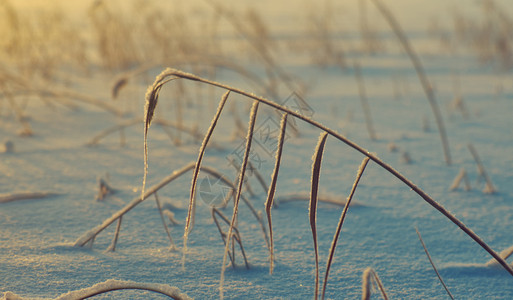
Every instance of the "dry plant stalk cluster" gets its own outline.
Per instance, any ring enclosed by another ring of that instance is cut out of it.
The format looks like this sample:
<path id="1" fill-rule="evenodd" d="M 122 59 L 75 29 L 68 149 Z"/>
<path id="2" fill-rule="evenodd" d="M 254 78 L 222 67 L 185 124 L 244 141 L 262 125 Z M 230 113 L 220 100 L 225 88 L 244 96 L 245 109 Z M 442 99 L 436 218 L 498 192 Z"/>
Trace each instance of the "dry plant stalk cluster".
<path id="1" fill-rule="evenodd" d="M 500 265 L 513 275 L 513 269 L 504 261 L 513 251 L 508 251 L 498 254 L 459 220 L 407 178 L 375 155 L 331 129 L 314 120 L 269 100 L 232 87 L 175 69 L 165 69 L 147 91 L 144 121 L 144 154 L 145 166 L 142 193 L 123 208 L 76 240 L 75 246 L 92 245 L 97 235 L 116 221 L 116 230 L 109 251 L 115 251 L 124 215 L 143 201 L 153 195 L 172 249 L 176 248 L 163 216 L 172 217 L 172 213 L 163 209 L 157 194 L 160 189 L 191 170 L 192 174 L 188 212 L 184 227 L 182 264 L 186 263 L 188 237 L 194 226 L 197 184 L 200 172 L 208 173 L 231 187 L 232 191 L 223 202 L 225 207 L 233 198 L 233 211 L 231 217 L 226 217 L 220 209 L 212 208 L 211 213 L 225 246 L 220 279 L 220 296 L 223 297 L 224 273 L 229 261 L 235 266 L 235 243 L 237 243 L 246 266 L 249 266 L 237 224 L 240 199 L 249 208 L 261 228 L 270 255 L 270 273 L 274 268 L 274 247 L 272 217 L 272 209 L 277 203 L 276 191 L 286 131 L 294 129 L 287 126 L 291 118 L 315 126 L 321 133 L 313 156 L 311 188 L 309 198 L 309 220 L 313 239 L 315 263 L 315 299 L 325 297 L 330 268 L 342 227 L 358 183 L 370 160 L 404 183 L 425 201 L 465 232 L 493 257 L 488 264 Z M 148 72 L 162 65 L 182 65 L 213 78 L 217 69 L 230 69 L 273 100 L 278 98 L 280 83 L 290 90 L 300 90 L 305 87 L 282 68 L 274 56 L 275 47 L 269 32 L 258 13 L 250 10 L 241 15 L 214 1 L 207 1 L 213 10 L 209 33 L 196 28 L 178 11 L 171 17 L 165 16 L 158 8 L 139 0 L 134 8 L 136 18 L 130 19 L 110 7 L 108 1 L 97 1 L 88 14 L 95 36 L 100 66 L 112 72 L 124 71 L 115 81 L 112 90 L 112 99 L 119 98 L 122 89 L 130 79 Z M 48 102 L 56 101 L 72 108 L 70 99 L 95 105 L 118 116 L 123 115 L 120 110 L 107 102 L 63 88 L 50 85 L 59 80 L 59 62 L 63 59 L 62 52 L 55 52 L 54 45 L 63 46 L 66 61 L 86 71 L 93 60 L 84 52 L 86 39 L 76 34 L 79 30 L 68 25 L 69 20 L 63 14 L 43 14 L 34 26 L 19 15 L 7 0 L 0 4 L 2 28 L 7 28 L 6 42 L 0 44 L 0 48 L 15 65 L 17 72 L 13 73 L 0 66 L 0 78 L 1 100 L 5 99 L 28 134 L 32 131 L 24 115 L 24 106 L 17 100 L 19 96 L 35 95 Z M 323 154 L 328 137 L 343 143 L 364 156 L 349 196 L 345 202 L 332 242 L 321 288 L 316 222 L 318 201 L 322 201 L 318 194 Z M 231 93 L 236 93 L 252 101 L 249 125 L 244 126 L 246 141 L 243 161 L 239 168 L 237 181 L 233 182 L 213 168 L 202 165 L 206 149 L 213 144 L 211 137 Z M 265 206 L 266 222 L 244 194 L 245 173 L 250 163 L 248 159 L 259 106 L 271 107 L 281 118 L 274 168 L 269 185 L 259 179 L 267 195 Z M 218 105 L 217 111 L 205 135 L 184 125 L 180 115 L 183 103 L 177 102 L 177 122 L 153 120 L 161 88 L 171 81 L 176 82 L 179 100 L 190 93 L 184 90 L 182 80 L 195 81 L 199 90 L 205 85 L 226 90 Z M 202 141 L 197 160 L 175 171 L 160 182 L 146 190 L 147 163 L 148 157 L 147 136 L 152 121 L 164 128 L 171 127 L 176 131 L 173 137 L 176 144 L 180 144 L 181 133 L 189 134 L 197 141 Z M 478 30 L 477 37 L 468 37 L 468 32 L 477 31 L 466 22 L 460 21 L 461 39 L 481 40 L 487 37 L 493 39 L 494 49 L 481 49 L 484 58 L 499 56 L 504 62 L 511 63 L 511 29 L 511 20 L 491 3 L 486 10 L 498 23 Z M 414 51 L 396 19 L 380 0 L 371 0 L 390 25 L 411 60 L 434 114 L 440 134 L 446 163 L 451 163 L 447 136 L 433 90 L 418 56 Z M 266 75 L 265 80 L 228 57 L 216 43 L 216 25 L 221 18 L 230 23 L 248 45 L 250 58 L 257 57 L 262 64 Z M 311 16 L 318 47 L 310 55 L 320 65 L 334 64 L 342 68 L 346 65 L 344 53 L 331 39 L 333 16 L 327 5 L 323 19 Z M 369 53 L 381 48 L 367 22 L 365 1 L 360 1 L 362 33 Z M 376 272 L 369 268 L 364 271 L 362 298 L 367 300 L 374 285 L 386 300 L 386 293 Z M 354 64 L 370 139 L 376 139 L 359 65 Z M 94 145 L 109 134 L 139 123 L 140 119 L 125 121 L 95 136 L 88 144 Z M 494 189 L 474 148 L 470 144 L 469 149 L 477 163 L 480 175 L 486 180 L 486 190 L 492 193 Z M 5 197 L 1 202 L 19 200 L 27 195 Z M 455 182 L 455 187 L 466 177 L 464 169 Z M 222 223 L 229 226 L 227 231 L 223 229 Z M 145 43 L 138 43 L 142 35 Z M 41 198 L 47 194 L 36 194 Z"/>
<path id="2" fill-rule="evenodd" d="M 244 174 L 248 165 L 248 157 L 251 150 L 251 143 L 259 105 L 270 107 L 282 113 L 281 132 L 278 138 L 278 147 L 276 151 L 276 160 L 271 182 L 268 188 L 268 195 L 265 207 L 268 223 L 269 236 L 259 215 L 248 201 L 244 201 L 252 210 L 255 217 L 260 224 L 270 252 L 270 269 L 272 273 L 274 256 L 272 232 L 273 232 L 271 215 L 284 142 L 283 137 L 286 130 L 287 118 L 292 117 L 320 129 L 321 133 L 313 158 L 309 216 L 315 252 L 315 286 L 314 297 L 318 299 L 320 282 L 317 246 L 316 211 L 318 200 L 317 194 L 321 172 L 322 153 L 325 147 L 326 139 L 330 137 L 343 143 L 365 156 L 350 194 L 344 208 L 333 240 L 327 265 L 321 294 L 324 298 L 330 268 L 337 242 L 350 202 L 368 161 L 372 161 L 409 187 L 420 197 L 456 225 L 475 241 L 492 256 L 494 261 L 513 275 L 513 271 L 504 259 L 504 255 L 499 255 L 458 219 L 403 175 L 375 155 L 331 129 L 315 121 L 265 98 L 259 97 L 241 90 L 174 69 L 166 69 L 160 74 L 149 88 L 146 97 L 145 125 L 144 138 L 145 160 L 144 178 L 148 172 L 147 157 L 147 138 L 151 122 L 158 102 L 160 90 L 165 84 L 179 80 L 187 80 L 217 87 L 226 90 L 219 103 L 219 107 L 205 136 L 199 152 L 197 161 L 177 171 L 149 190 L 145 190 L 145 178 L 143 182 L 143 195 L 134 199 L 131 203 L 108 219 L 104 223 L 90 231 L 76 241 L 75 245 L 83 246 L 92 241 L 105 228 L 117 220 L 119 225 L 123 215 L 159 189 L 187 171 L 192 170 L 191 195 L 184 233 L 183 256 L 183 264 L 185 264 L 187 252 L 187 242 L 194 220 L 195 210 L 196 186 L 199 172 L 203 171 L 213 174 L 219 178 L 225 178 L 214 170 L 202 166 L 202 162 L 206 148 L 230 94 L 235 93 L 253 101 L 246 138 L 243 163 L 240 167 L 239 177 L 236 184 L 226 181 L 234 190 L 227 197 L 233 197 L 233 211 L 231 219 L 223 216 L 218 210 L 211 212 L 226 246 L 221 267 L 220 288 L 220 297 L 224 296 L 224 274 L 228 258 L 234 262 L 235 251 L 234 244 L 238 243 L 244 258 L 245 256 L 241 240 L 236 226 L 238 215 L 240 199 L 245 199 L 243 192 Z M 364 277 L 364 299 L 368 294 L 369 286 L 368 282 L 373 280 L 385 293 L 375 272 L 368 271 Z M 223 231 L 216 217 L 221 218 L 229 227 L 228 231 Z"/>

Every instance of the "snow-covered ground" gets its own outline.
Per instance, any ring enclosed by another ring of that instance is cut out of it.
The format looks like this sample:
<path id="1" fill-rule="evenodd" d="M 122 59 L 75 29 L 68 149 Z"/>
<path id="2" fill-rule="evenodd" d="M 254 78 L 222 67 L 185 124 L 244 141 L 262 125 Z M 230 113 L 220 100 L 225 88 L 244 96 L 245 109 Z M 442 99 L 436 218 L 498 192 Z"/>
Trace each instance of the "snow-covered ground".
<path id="1" fill-rule="evenodd" d="M 170 285 L 196 299 L 218 298 L 224 246 L 207 204 L 211 196 L 224 192 L 223 187 L 208 185 L 207 175 L 200 175 L 197 217 L 189 239 L 185 268 L 182 268 L 182 242 L 192 173 L 188 173 L 168 185 L 158 194 L 163 206 L 171 209 L 180 224 L 168 227 L 178 250 L 172 251 L 154 199 L 150 197 L 124 216 L 116 252 L 105 252 L 114 234 L 115 223 L 97 237 L 92 248 L 72 246 L 78 238 L 122 208 L 141 193 L 143 173 L 143 125 L 141 121 L 123 131 L 123 144 L 118 132 L 108 135 L 94 146 L 87 145 L 97 134 L 110 127 L 139 117 L 142 121 L 146 87 L 163 68 L 156 68 L 126 87 L 118 100 L 108 100 L 113 75 L 101 73 L 72 79 L 72 87 L 83 93 L 109 101 L 127 114 L 122 118 L 88 104 L 72 109 L 62 105 L 50 106 L 36 98 L 29 98 L 25 110 L 34 133 L 30 138 L 17 135 L 20 126 L 5 99 L 0 97 L 0 142 L 13 144 L 13 150 L 0 153 L 0 194 L 32 192 L 51 192 L 46 198 L 0 203 L 0 292 L 12 292 L 26 298 L 52 298 L 111 279 Z M 451 19 L 451 5 L 443 1 L 395 1 L 389 5 L 411 38 L 411 43 L 418 52 L 434 89 L 447 131 L 453 162 L 450 167 L 445 164 L 439 135 L 433 114 L 411 63 L 371 3 L 367 3 L 372 24 L 379 29 L 386 50 L 373 54 L 362 54 L 356 50 L 358 31 L 335 37 L 338 44 L 350 43 L 346 53 L 347 68 L 312 65 L 305 53 L 288 51 L 289 41 L 295 36 L 293 20 L 301 14 L 285 5 L 273 8 L 265 0 L 258 10 L 280 29 L 277 39 L 281 46 L 277 55 L 282 68 L 307 83 L 308 89 L 302 97 L 309 107 L 312 118 L 339 132 L 384 160 L 412 181 L 466 224 L 498 253 L 512 245 L 513 207 L 513 87 L 510 71 L 501 70 L 496 63 L 481 64 L 470 49 L 462 45 L 451 51 L 441 45 L 440 39 L 426 32 L 432 19 Z M 448 297 L 429 262 L 415 231 L 419 230 L 442 277 L 455 298 L 476 299 L 507 299 L 513 297 L 513 278 L 501 268 L 485 266 L 492 257 L 458 228 L 393 176 L 371 161 L 366 169 L 343 227 L 329 278 L 326 294 L 329 299 L 353 299 L 361 296 L 362 272 L 369 266 L 380 276 L 390 299 L 440 299 Z M 314 250 L 308 215 L 308 201 L 283 203 L 272 210 L 276 261 L 273 275 L 269 274 L 269 253 L 259 225 L 245 205 L 241 204 L 238 226 L 250 268 L 246 269 L 238 252 L 236 268 L 226 268 L 223 296 L 228 299 L 308 299 L 314 296 L 315 272 Z M 320 130 L 297 120 L 298 134 L 286 138 L 276 195 L 309 194 L 312 158 Z M 236 172 L 228 161 L 244 142 L 244 138 L 236 135 L 236 117 L 246 126 L 251 100 L 232 94 L 217 126 L 203 164 L 216 169 L 235 182 Z M 197 158 L 199 143 L 182 132 L 180 145 L 176 145 L 158 124 L 152 124 L 149 133 L 149 169 L 147 189 L 166 176 Z M 343 200 L 347 198 L 363 155 L 328 136 L 322 167 L 319 194 Z M 183 123 L 205 134 L 223 92 L 187 82 L 184 87 L 201 98 L 182 103 Z M 318 208 L 317 225 L 320 266 L 322 278 L 334 232 L 343 207 L 321 202 Z M 262 107 L 256 122 L 259 161 L 252 161 L 269 185 L 275 155 L 265 147 L 266 129 L 278 129 L 279 116 Z M 352 62 L 359 62 L 378 140 L 369 139 Z M 162 89 L 156 114 L 157 118 L 176 122 L 176 99 L 171 82 Z M 493 194 L 483 193 L 485 185 L 468 147 L 473 144 L 497 192 Z M 165 297 L 151 292 L 123 290 L 96 297 L 101 299 L 156 298 Z M 248 197 L 265 218 L 264 205 L 266 194 L 253 173 L 248 177 L 255 195 Z M 246 81 L 228 71 L 219 71 L 214 80 L 255 93 Z M 462 183 L 455 191 L 448 190 L 461 168 L 465 169 L 472 189 L 466 192 Z M 101 177 L 115 190 L 102 201 L 96 201 Z M 283 102 L 296 91 L 281 86 L 276 101 Z M 260 64 L 249 62 L 246 67 L 264 76 Z M 463 100 L 465 112 L 455 106 L 458 94 Z M 356 13 L 356 5 L 348 5 L 346 14 Z M 478 5 L 472 2 L 465 10 L 474 11 Z M 231 217 L 231 207 L 221 211 Z"/>

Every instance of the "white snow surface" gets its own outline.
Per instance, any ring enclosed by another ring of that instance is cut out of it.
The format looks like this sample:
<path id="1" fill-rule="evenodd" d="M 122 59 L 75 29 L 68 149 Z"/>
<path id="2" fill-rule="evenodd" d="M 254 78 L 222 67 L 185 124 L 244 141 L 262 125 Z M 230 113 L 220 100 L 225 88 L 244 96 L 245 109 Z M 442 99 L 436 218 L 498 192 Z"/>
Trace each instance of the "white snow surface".
<path id="1" fill-rule="evenodd" d="M 52 298 L 110 280 L 169 285 L 195 299 L 214 299 L 219 297 L 219 284 L 224 245 L 206 204 L 199 200 L 194 228 L 189 237 L 188 252 L 183 269 L 181 248 L 192 173 L 188 173 L 159 192 L 159 198 L 182 224 L 169 227 L 177 249 L 172 252 L 153 197 L 147 199 L 124 216 L 116 252 L 105 252 L 114 234 L 115 222 L 97 237 L 92 248 L 72 246 L 77 239 L 115 213 L 140 194 L 143 175 L 143 123 L 125 129 L 125 145 L 120 145 L 118 133 L 108 136 L 93 147 L 85 145 L 99 132 L 124 120 L 100 109 L 84 104 L 74 111 L 62 106 L 51 107 L 32 97 L 26 111 L 36 135 L 22 138 L 16 134 L 19 124 L 4 105 L 0 111 L 0 142 L 9 141 L 12 151 L 0 152 L 0 194 L 46 192 L 53 193 L 46 198 L 0 203 L 0 294 L 11 292 L 23 298 L 38 299 Z M 360 56 L 350 53 L 348 58 L 360 62 L 378 138 L 375 142 L 368 137 L 353 70 L 330 66 L 322 68 L 311 65 L 304 59 L 282 53 L 281 66 L 313 86 L 304 97 L 314 113 L 312 118 L 340 132 L 393 166 L 466 224 L 497 252 L 513 245 L 513 87 L 512 74 L 478 62 L 470 52 L 460 49 L 461 55 L 446 53 L 434 38 L 417 31 L 408 31 L 435 89 L 448 134 L 453 161 L 451 166 L 445 165 L 440 140 L 431 110 L 410 62 L 391 35 L 386 37 L 389 48 L 385 53 Z M 476 243 L 393 176 L 371 162 L 367 168 L 353 198 L 360 205 L 350 206 L 338 243 L 326 293 L 328 299 L 353 299 L 361 297 L 362 272 L 369 266 L 377 272 L 391 299 L 446 299 L 447 295 L 432 269 L 415 232 L 417 226 L 446 285 L 457 299 L 513 299 L 513 277 L 499 267 L 485 266 L 491 257 Z M 238 226 L 250 266 L 247 270 L 237 250 L 237 267 L 226 269 L 224 293 L 225 299 L 310 299 L 314 296 L 315 270 L 314 251 L 308 216 L 308 201 L 284 203 L 272 210 L 276 261 L 273 275 L 269 274 L 269 255 L 259 226 L 245 205 L 241 202 Z M 311 159 L 320 130 L 297 121 L 301 135 L 286 138 L 276 195 L 309 194 Z M 344 144 L 328 136 L 321 173 L 319 194 L 346 199 L 363 156 Z M 147 189 L 169 174 L 196 159 L 200 144 L 182 133 L 183 143 L 177 147 L 155 123 L 149 131 L 149 169 Z M 245 140 L 231 137 L 235 126 L 231 113 L 226 108 L 211 139 L 219 148 L 208 148 L 203 165 L 215 168 L 235 182 L 236 174 L 226 159 Z M 329 249 L 343 207 L 322 203 L 318 207 L 317 223 L 321 285 Z M 144 92 L 163 67 L 152 71 L 148 81 L 131 82 L 116 104 L 128 114 L 125 118 L 143 118 Z M 216 89 L 214 100 L 204 95 L 199 104 L 185 105 L 183 116 L 186 124 L 198 124 L 201 131 L 206 132 L 223 91 Z M 81 92 L 108 99 L 112 74 L 98 74 L 91 78 L 77 78 L 75 85 Z M 479 178 L 476 165 L 466 146 L 473 143 L 498 192 L 494 194 L 483 194 L 484 182 Z M 146 291 L 121 290 L 97 296 L 96 299 L 162 299 L 166 297 Z M 171 88 L 163 87 L 155 117 L 172 120 L 175 115 Z M 265 219 L 264 204 L 267 195 L 253 175 L 248 178 L 256 195 L 249 198 Z M 450 106 L 456 94 L 454 74 L 459 74 L 460 89 L 470 116 L 465 118 Z M 462 167 L 466 170 L 473 190 L 449 191 L 449 187 Z M 220 72 L 214 80 L 253 92 L 243 80 L 228 72 Z M 269 185 L 274 162 L 274 154 L 261 153 L 264 159 L 258 169 Z M 247 125 L 249 100 L 232 94 L 227 102 L 237 102 L 240 119 Z M 103 201 L 95 201 L 100 176 L 116 190 Z M 256 127 L 270 118 L 279 124 L 279 116 L 261 110 Z M 278 101 L 284 100 L 293 92 L 282 87 Z M 437 9 L 447 14 L 445 1 L 422 1 L 438 3 Z M 280 6 L 280 13 L 271 14 L 270 18 L 285 18 L 287 11 Z M 403 153 L 408 153 L 412 161 L 408 164 L 402 161 Z M 229 207 L 222 212 L 230 218 L 233 209 Z M 388 151 L 391 143 L 399 147 L 397 152 Z M 191 90 L 198 86 L 186 83 Z M 258 66 L 249 66 L 262 73 Z M 425 121 L 430 128 L 422 129 Z"/>

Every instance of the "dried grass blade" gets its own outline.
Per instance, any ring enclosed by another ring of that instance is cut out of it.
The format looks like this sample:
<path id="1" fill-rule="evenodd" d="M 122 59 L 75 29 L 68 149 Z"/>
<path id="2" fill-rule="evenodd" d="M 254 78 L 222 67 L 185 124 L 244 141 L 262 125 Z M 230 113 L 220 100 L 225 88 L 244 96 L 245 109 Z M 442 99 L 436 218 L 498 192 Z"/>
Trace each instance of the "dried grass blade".
<path id="1" fill-rule="evenodd" d="M 223 292 L 224 276 L 226 265 L 227 253 L 228 253 L 233 230 L 237 216 L 238 212 L 238 207 L 241 195 L 243 182 L 244 182 L 244 177 L 249 158 L 253 136 L 256 119 L 258 108 L 260 102 L 256 99 L 253 103 L 250 114 L 250 118 L 246 140 L 245 152 L 244 153 L 243 161 L 239 175 L 239 180 L 235 196 L 234 206 L 233 213 L 230 225 L 227 236 L 227 241 L 224 252 L 222 265 L 221 269 L 220 284 L 220 298 L 223 299 Z"/>
<path id="2" fill-rule="evenodd" d="M 189 204 L 188 211 L 184 233 L 184 238 L 182 263 L 182 267 L 184 269 L 187 250 L 187 242 L 188 236 L 193 227 L 194 221 L 195 206 L 196 190 L 197 181 L 202 161 L 206 148 L 216 126 L 222 111 L 230 93 L 228 90 L 222 97 L 219 103 L 218 109 L 205 136 L 202 144 L 199 151 L 198 158 L 195 164 L 191 185 Z"/>
<path id="3" fill-rule="evenodd" d="M 312 168 L 311 191 L 309 210 L 309 219 L 313 237 L 315 256 L 316 273 L 315 277 L 315 288 L 314 299 L 318 299 L 319 283 L 319 274 L 318 251 L 317 239 L 316 224 L 316 217 L 318 197 L 318 189 L 320 176 L 320 172 L 322 160 L 323 153 L 327 136 L 328 136 L 328 132 L 321 132 L 318 143 L 316 147 L 315 152 L 312 158 L 313 162 Z"/>
<path id="4" fill-rule="evenodd" d="M 281 120 L 280 131 L 276 153 L 275 166 L 273 172 L 271 182 L 268 191 L 267 195 L 267 199 L 265 203 L 265 208 L 267 216 L 269 232 L 270 242 L 270 274 L 274 273 L 273 272 L 274 264 L 274 250 L 273 237 L 272 222 L 271 211 L 273 204 L 274 200 L 279 169 L 281 162 L 282 153 L 286 128 L 288 114 L 284 113 Z"/>
<path id="5" fill-rule="evenodd" d="M 454 300 L 454 298 L 453 296 L 444 282 L 435 265 L 432 259 L 424 242 L 418 229 L 415 227 L 416 232 L 427 256 L 429 261 L 433 268 L 439 280 L 443 286 L 450 298 Z"/>
<path id="6" fill-rule="evenodd" d="M 353 185 L 341 215 L 332 243 L 329 254 L 329 258 L 327 263 L 325 275 L 323 284 L 321 300 L 325 298 L 325 292 L 327 285 L 328 278 L 330 269 L 334 255 L 338 239 L 349 207 L 357 187 L 359 182 L 368 163 L 369 159 L 368 157 L 365 157 L 362 162 L 358 170 L 355 181 Z"/>

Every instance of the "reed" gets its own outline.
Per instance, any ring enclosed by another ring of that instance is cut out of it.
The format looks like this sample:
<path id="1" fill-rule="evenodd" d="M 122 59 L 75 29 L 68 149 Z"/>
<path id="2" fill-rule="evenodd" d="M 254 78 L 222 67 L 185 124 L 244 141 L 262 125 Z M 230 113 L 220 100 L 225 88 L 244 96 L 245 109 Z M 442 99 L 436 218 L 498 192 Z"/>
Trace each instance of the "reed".
<path id="1" fill-rule="evenodd" d="M 325 298 L 325 293 L 327 285 L 330 268 L 332 263 L 336 247 L 340 234 L 347 212 L 359 182 L 368 163 L 369 159 L 368 157 L 365 157 L 362 162 L 358 170 L 355 181 L 353 184 L 351 191 L 348 197 L 340 218 L 336 231 L 333 238 L 332 244 L 330 249 L 323 283 L 321 300 Z"/>
<path id="2" fill-rule="evenodd" d="M 163 71 L 157 78 L 153 85 L 148 89 L 148 94 L 157 94 L 160 89 L 165 82 L 179 78 L 196 82 L 201 82 L 205 84 L 217 87 L 243 96 L 249 100 L 256 101 L 276 110 L 280 111 L 315 127 L 321 131 L 341 142 L 367 157 L 407 186 L 427 203 L 456 225 L 500 263 L 501 266 L 513 276 L 513 269 L 487 244 L 476 234 L 472 230 L 416 185 L 403 175 L 372 153 L 338 133 L 332 129 L 316 121 L 301 114 L 269 100 L 230 86 L 213 81 L 205 79 L 195 75 L 174 69 L 168 68 Z M 252 129 L 248 127 L 248 138 L 252 133 Z M 225 254 L 223 265 L 224 266 L 226 262 L 226 256 Z M 239 185 L 242 186 L 242 179 L 239 178 L 240 182 Z M 244 152 L 248 152 L 247 144 Z M 241 167 L 245 169 L 247 162 Z M 316 208 L 314 203 L 310 208 Z M 243 175 L 244 171 L 239 173 Z M 236 206 L 233 211 L 236 212 Z M 314 217 L 312 214 L 310 220 Z"/>
<path id="3" fill-rule="evenodd" d="M 429 261 L 433 268 L 440 282 L 446 291 L 449 297 L 454 300 L 454 298 L 453 296 L 446 285 L 438 271 L 433 261 L 425 244 L 418 229 L 416 227 L 415 229 L 417 234 L 424 250 L 427 256 Z"/>

